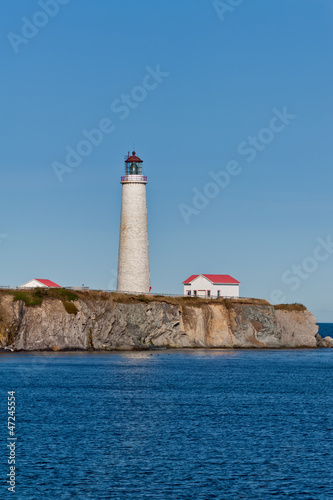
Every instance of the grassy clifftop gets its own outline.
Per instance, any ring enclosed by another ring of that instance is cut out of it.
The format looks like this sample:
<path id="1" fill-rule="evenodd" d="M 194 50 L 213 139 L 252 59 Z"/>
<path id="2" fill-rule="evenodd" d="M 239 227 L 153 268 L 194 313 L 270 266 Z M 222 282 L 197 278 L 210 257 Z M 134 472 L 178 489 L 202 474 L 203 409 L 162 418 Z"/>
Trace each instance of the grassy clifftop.
<path id="1" fill-rule="evenodd" d="M 53 288 L 38 288 L 30 290 L 16 290 L 4 289 L 0 290 L 0 295 L 12 295 L 14 301 L 23 301 L 28 307 L 32 307 L 40 305 L 44 299 L 58 299 L 62 301 L 67 312 L 76 314 L 77 310 L 73 302 L 76 300 L 88 301 L 93 300 L 111 301 L 124 304 L 160 302 L 168 303 L 173 305 L 199 307 L 205 304 L 224 304 L 228 309 L 236 305 L 258 305 L 269 306 L 271 305 L 267 300 L 251 298 L 227 299 L 226 298 L 208 299 L 196 297 L 179 296 L 179 297 L 157 295 L 149 294 L 145 295 L 125 294 L 113 292 L 107 292 L 91 290 L 83 291 L 74 291 L 63 288 Z M 307 308 L 300 304 L 282 304 L 274 306 L 275 310 L 296 311 L 303 311 Z"/>
<path id="2" fill-rule="evenodd" d="M 71 314 L 76 314 L 78 311 L 73 302 L 79 298 L 77 294 L 72 292 L 71 290 L 63 289 L 57 289 L 38 288 L 30 290 L 0 290 L 0 298 L 4 295 L 12 295 L 14 301 L 23 301 L 27 307 L 31 307 L 41 305 L 44 298 L 53 298 L 58 299 L 62 301 L 67 312 Z"/>
<path id="3" fill-rule="evenodd" d="M 306 311 L 307 309 L 304 305 L 297 303 L 294 303 L 290 304 L 282 304 L 274 305 L 275 310 L 281 310 L 290 312 L 292 311 L 299 312 Z"/>

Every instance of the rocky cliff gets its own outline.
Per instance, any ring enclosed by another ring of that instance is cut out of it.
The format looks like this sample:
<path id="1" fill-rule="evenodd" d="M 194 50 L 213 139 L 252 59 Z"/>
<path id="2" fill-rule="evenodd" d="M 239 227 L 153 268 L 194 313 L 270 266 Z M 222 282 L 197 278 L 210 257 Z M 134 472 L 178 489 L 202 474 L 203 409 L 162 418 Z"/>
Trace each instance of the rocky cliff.
<path id="1" fill-rule="evenodd" d="M 40 290 L 27 292 L 17 291 L 0 292 L 0 347 L 15 350 L 128 349 L 157 347 L 210 348 L 254 348 L 317 347 L 320 341 L 315 317 L 301 305 L 271 306 L 267 301 L 254 299 L 214 300 L 145 296 L 134 296 L 96 292 L 83 292 L 73 293 L 66 290 Z"/>

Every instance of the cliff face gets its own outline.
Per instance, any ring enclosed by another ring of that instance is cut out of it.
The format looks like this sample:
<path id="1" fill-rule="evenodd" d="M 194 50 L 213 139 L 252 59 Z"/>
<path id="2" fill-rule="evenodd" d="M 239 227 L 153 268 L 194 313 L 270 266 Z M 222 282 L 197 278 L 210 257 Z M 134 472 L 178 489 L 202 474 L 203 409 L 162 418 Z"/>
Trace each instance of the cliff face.
<path id="1" fill-rule="evenodd" d="M 10 347 L 15 350 L 126 349 L 157 347 L 255 348 L 304 347 L 317 347 L 316 335 L 318 331 L 315 318 L 308 310 L 278 310 L 264 301 L 243 303 L 239 301 L 186 301 L 148 298 L 140 300 L 136 299 L 113 300 L 111 295 L 101 298 L 81 295 L 74 302 L 71 313 L 67 312 L 63 301 L 55 297 L 51 298 L 45 297 L 39 305 L 29 307 L 21 300 L 13 301 L 13 295 L 3 293 L 0 297 L 0 347 Z"/>

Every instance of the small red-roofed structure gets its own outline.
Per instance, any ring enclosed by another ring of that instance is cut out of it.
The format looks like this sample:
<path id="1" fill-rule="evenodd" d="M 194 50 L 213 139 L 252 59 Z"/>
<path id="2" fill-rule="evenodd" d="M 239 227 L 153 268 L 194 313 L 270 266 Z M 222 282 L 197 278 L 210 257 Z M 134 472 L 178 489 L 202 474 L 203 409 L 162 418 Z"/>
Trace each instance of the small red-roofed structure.
<path id="1" fill-rule="evenodd" d="M 33 279 L 28 282 L 23 284 L 18 288 L 61 288 L 61 286 L 50 280 L 46 279 Z"/>
<path id="2" fill-rule="evenodd" d="M 215 274 L 203 274 L 197 275 L 191 275 L 188 279 L 183 282 L 184 288 L 184 295 L 189 296 L 205 297 L 209 298 L 224 297 L 239 297 L 239 288 L 240 282 L 229 275 Z"/>

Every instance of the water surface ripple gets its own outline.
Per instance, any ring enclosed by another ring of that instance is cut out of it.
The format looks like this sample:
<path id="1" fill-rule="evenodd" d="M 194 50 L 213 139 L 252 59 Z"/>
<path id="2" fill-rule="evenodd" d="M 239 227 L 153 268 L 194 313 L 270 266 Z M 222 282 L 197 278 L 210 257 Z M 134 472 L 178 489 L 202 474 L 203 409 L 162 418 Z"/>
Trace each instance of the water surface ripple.
<path id="1" fill-rule="evenodd" d="M 333 497 L 332 456 L 333 350 L 316 350 L 247 351 L 203 350 L 120 353 L 60 353 L 28 354 L 6 353 L 0 355 L 0 377 L 2 417 L 2 492 L 0 498 L 15 498 L 6 489 L 6 475 L 8 471 L 6 444 L 6 411 L 7 391 L 15 389 L 17 400 L 17 499 L 48 499 L 191 500 L 230 499 L 327 499 Z"/>

